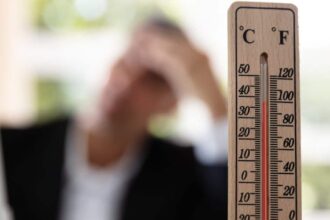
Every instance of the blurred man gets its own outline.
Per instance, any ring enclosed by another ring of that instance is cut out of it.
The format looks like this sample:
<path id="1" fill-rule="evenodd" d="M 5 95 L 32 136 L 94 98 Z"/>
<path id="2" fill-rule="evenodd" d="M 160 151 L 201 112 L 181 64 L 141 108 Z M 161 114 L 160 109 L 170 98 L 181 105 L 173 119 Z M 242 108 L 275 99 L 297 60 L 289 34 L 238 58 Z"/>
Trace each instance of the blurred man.
<path id="1" fill-rule="evenodd" d="M 190 147 L 180 147 L 173 143 L 150 136 L 146 130 L 151 117 L 172 111 L 181 98 L 187 96 L 196 96 L 207 105 L 213 117 L 215 134 L 209 136 L 205 143 L 199 143 L 199 149 L 207 148 L 213 140 L 226 134 L 226 115 L 225 100 L 219 90 L 206 55 L 195 48 L 179 28 L 167 22 L 156 20 L 140 27 L 133 35 L 132 41 L 127 51 L 119 60 L 111 71 L 110 76 L 103 89 L 95 113 L 88 115 L 84 115 L 83 119 L 77 117 L 58 120 L 47 124 L 18 129 L 2 129 L 2 140 L 9 202 L 16 220 L 130 220 L 141 219 L 145 220 L 226 219 L 227 200 L 226 189 L 226 161 L 215 160 L 207 165 L 198 159 L 198 153 Z M 225 139 L 212 142 L 218 144 L 220 148 L 226 148 Z"/>

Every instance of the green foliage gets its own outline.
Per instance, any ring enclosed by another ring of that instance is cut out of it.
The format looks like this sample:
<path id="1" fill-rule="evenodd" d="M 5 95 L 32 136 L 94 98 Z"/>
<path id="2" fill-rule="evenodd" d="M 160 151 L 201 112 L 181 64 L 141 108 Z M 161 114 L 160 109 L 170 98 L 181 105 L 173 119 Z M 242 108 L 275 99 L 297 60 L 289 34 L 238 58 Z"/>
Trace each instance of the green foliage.
<path id="1" fill-rule="evenodd" d="M 303 195 L 302 196 L 303 205 L 304 209 L 330 209 L 330 166 L 319 166 L 314 165 L 310 166 L 304 166 L 302 172 L 303 187 L 302 188 Z"/>
<path id="2" fill-rule="evenodd" d="M 69 107 L 67 96 L 65 94 L 65 89 L 63 84 L 57 80 L 46 78 L 39 78 L 36 82 L 36 94 L 37 116 L 37 121 L 41 122 L 44 121 L 59 117 L 67 112 Z"/>
<path id="3" fill-rule="evenodd" d="M 173 135 L 174 130 L 175 126 L 176 118 L 174 115 L 159 115 L 154 117 L 153 117 L 150 122 L 148 128 L 150 133 L 157 137 L 162 138 L 167 138 Z"/>
<path id="4" fill-rule="evenodd" d="M 62 31 L 67 31 L 78 30 L 108 26 L 121 29 L 128 30 L 148 17 L 157 13 L 169 18 L 170 20 L 177 21 L 178 19 L 177 2 L 160 0 L 156 1 L 148 0 L 31 0 L 32 12 L 32 18 L 34 26 L 41 30 Z"/>

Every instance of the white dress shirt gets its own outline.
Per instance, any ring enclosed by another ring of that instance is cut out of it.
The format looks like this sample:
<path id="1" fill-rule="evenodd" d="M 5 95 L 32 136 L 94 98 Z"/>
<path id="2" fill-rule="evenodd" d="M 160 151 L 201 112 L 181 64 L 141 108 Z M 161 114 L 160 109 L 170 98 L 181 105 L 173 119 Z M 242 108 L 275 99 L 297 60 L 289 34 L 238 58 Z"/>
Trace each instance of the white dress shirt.
<path id="1" fill-rule="evenodd" d="M 68 138 L 67 145 L 67 153 L 65 169 L 66 170 L 67 182 L 64 189 L 61 215 L 60 220 L 120 220 L 120 207 L 129 182 L 135 173 L 139 169 L 144 156 L 134 152 L 129 152 L 116 164 L 107 169 L 99 169 L 91 166 L 87 163 L 86 156 L 86 144 L 85 139 L 71 133 Z M 204 164 L 209 164 L 221 162 L 225 162 L 227 157 L 227 124 L 226 120 L 222 120 L 215 123 L 201 135 L 201 138 L 194 143 L 196 147 L 195 151 L 197 159 Z"/>

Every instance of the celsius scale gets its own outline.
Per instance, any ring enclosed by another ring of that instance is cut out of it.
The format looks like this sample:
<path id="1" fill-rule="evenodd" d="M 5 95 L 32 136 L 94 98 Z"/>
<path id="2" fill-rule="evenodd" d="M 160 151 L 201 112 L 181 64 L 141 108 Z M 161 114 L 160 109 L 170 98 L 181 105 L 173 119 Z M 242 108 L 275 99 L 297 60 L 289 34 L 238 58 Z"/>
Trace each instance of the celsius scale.
<path id="1" fill-rule="evenodd" d="M 229 220 L 301 220 L 300 143 L 300 112 L 299 89 L 299 65 L 297 11 L 296 6 L 288 4 L 237 2 L 230 7 L 228 14 L 229 66 L 229 189 L 229 202 L 228 206 Z"/>

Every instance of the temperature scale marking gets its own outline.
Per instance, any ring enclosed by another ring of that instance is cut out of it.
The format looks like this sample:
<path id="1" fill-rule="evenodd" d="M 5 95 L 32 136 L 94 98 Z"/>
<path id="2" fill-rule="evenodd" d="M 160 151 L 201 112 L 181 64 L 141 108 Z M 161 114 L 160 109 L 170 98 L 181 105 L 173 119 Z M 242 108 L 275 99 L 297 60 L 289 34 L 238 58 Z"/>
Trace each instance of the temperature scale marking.
<path id="1" fill-rule="evenodd" d="M 298 50 L 297 8 L 290 4 L 261 3 L 239 2 L 233 4 L 228 12 L 229 46 L 229 144 L 229 198 L 228 211 L 230 220 L 301 220 L 300 147 L 299 65 Z"/>

